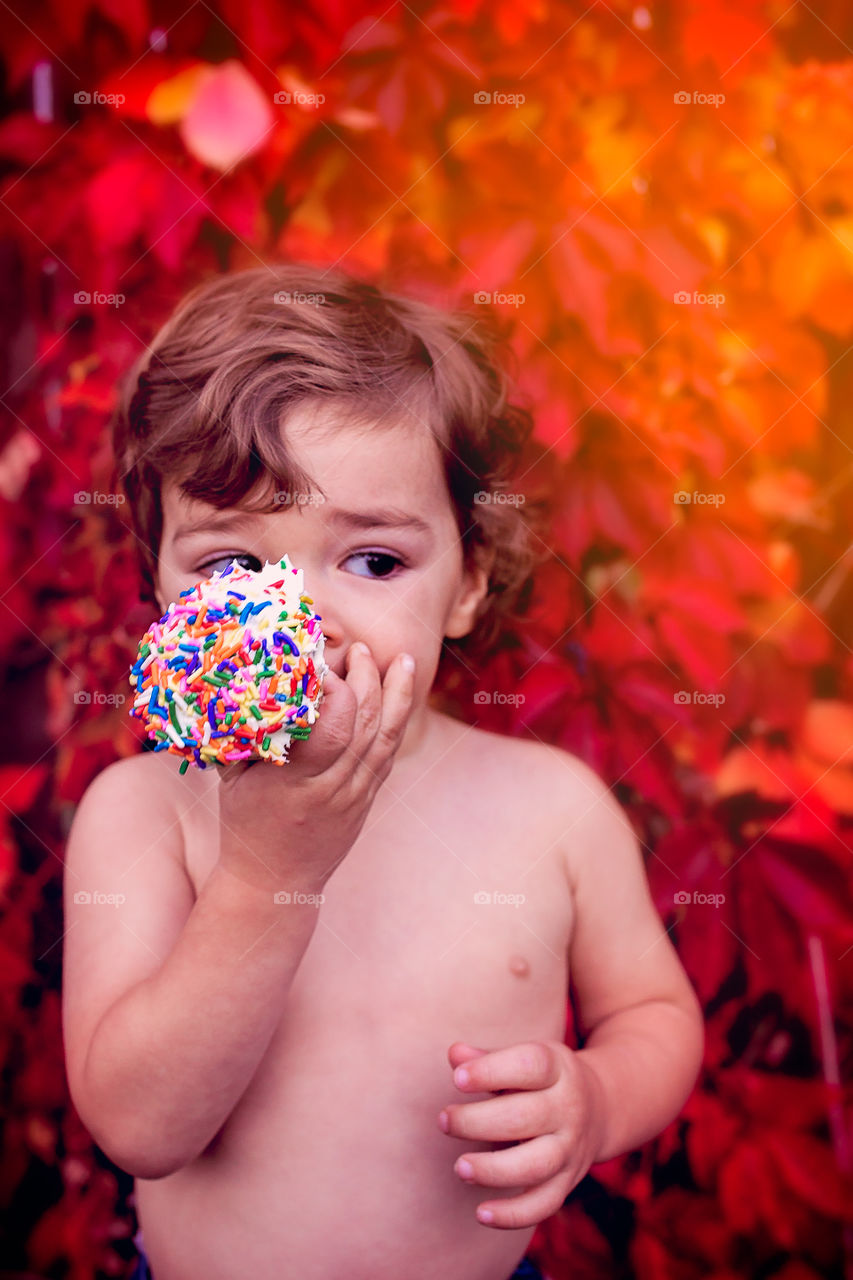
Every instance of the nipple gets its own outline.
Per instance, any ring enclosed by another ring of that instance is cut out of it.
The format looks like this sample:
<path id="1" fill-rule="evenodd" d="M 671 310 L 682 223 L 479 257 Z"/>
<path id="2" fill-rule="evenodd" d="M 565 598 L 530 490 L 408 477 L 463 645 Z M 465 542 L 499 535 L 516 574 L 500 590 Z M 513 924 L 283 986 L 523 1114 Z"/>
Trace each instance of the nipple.
<path id="1" fill-rule="evenodd" d="M 509 964 L 510 970 L 513 974 L 522 978 L 528 976 L 530 969 L 529 963 L 524 956 L 517 954 L 511 957 Z"/>

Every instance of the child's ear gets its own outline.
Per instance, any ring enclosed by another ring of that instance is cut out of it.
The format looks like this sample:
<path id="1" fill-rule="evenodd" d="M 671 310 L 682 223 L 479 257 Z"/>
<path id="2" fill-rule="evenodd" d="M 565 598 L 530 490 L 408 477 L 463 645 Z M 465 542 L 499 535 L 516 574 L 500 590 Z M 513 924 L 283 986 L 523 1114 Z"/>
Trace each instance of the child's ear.
<path id="1" fill-rule="evenodd" d="M 496 555 L 494 547 L 478 547 L 475 553 L 475 563 L 465 571 L 461 589 L 449 612 L 444 628 L 445 636 L 449 638 L 460 638 L 470 633 L 474 626 L 478 615 L 478 608 L 488 591 L 489 579 Z"/>

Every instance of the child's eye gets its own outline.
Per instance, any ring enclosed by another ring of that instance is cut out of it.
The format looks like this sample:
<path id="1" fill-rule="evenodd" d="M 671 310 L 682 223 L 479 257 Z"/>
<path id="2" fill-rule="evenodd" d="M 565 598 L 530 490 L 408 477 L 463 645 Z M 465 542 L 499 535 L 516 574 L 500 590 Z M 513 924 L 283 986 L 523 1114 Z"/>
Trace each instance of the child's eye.
<path id="1" fill-rule="evenodd" d="M 229 564 L 233 563 L 254 572 L 259 572 L 262 567 L 260 560 L 256 557 L 247 553 L 235 555 L 227 555 L 208 562 L 200 566 L 197 572 L 203 572 L 207 578 L 227 568 Z M 240 563 L 247 561 L 253 562 L 249 564 Z"/>
<path id="2" fill-rule="evenodd" d="M 377 551 L 356 552 L 347 557 L 344 563 L 355 561 L 363 561 L 368 563 L 370 567 L 366 572 L 356 572 L 356 576 L 362 576 L 374 578 L 385 578 L 392 574 L 396 565 L 404 564 L 398 557 L 389 553 Z"/>

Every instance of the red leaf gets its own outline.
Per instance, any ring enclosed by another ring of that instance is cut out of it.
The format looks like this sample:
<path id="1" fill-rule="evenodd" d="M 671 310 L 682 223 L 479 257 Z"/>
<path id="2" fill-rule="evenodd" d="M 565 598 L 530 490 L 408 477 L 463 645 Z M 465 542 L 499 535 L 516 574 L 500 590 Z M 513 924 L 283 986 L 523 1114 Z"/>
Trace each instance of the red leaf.
<path id="1" fill-rule="evenodd" d="M 129 50 L 135 52 L 142 48 L 147 50 L 147 38 L 151 25 L 147 0 L 95 0 L 95 5 L 107 19 L 126 35 Z"/>
<path id="2" fill-rule="evenodd" d="M 14 990 L 33 979 L 34 975 L 30 964 L 23 957 L 12 950 L 0 938 L 0 987 L 10 988 Z"/>
<path id="3" fill-rule="evenodd" d="M 608 286 L 612 277 L 610 272 L 593 264 L 584 252 L 577 235 L 570 229 L 570 223 L 565 226 L 556 225 L 550 238 L 557 242 L 552 255 L 560 282 L 560 290 L 565 309 L 577 315 L 588 330 L 597 348 L 609 356 L 636 355 L 641 348 L 633 339 L 617 339 L 612 336 L 608 327 L 610 312 L 608 301 Z"/>
<path id="4" fill-rule="evenodd" d="M 43 763 L 30 766 L 0 765 L 0 799 L 6 808 L 16 814 L 25 814 L 31 807 L 49 772 L 48 766 Z"/>
<path id="5" fill-rule="evenodd" d="M 177 268 L 188 245 L 192 241 L 207 205 L 202 192 L 194 178 L 184 174 L 178 176 L 147 154 L 136 152 L 118 159 L 100 172 L 90 184 L 86 199 L 88 215 L 96 240 L 103 245 L 125 248 L 146 230 L 150 238 L 150 247 L 161 262 L 173 270 Z"/>
<path id="6" fill-rule="evenodd" d="M 766 1137 L 766 1144 L 772 1154 L 781 1176 L 794 1194 L 801 1197 L 820 1214 L 850 1221 L 853 1217 L 853 1188 L 849 1179 L 845 1182 L 838 1168 L 831 1148 L 824 1142 L 804 1133 L 770 1133 Z"/>
<path id="7" fill-rule="evenodd" d="M 50 150 L 52 144 L 60 135 L 61 131 L 55 123 L 43 123 L 37 120 L 30 111 L 20 111 L 8 115 L 0 124 L 0 154 L 27 168 L 36 163 Z"/>
<path id="8" fill-rule="evenodd" d="M 764 872 L 769 889 L 794 918 L 810 931 L 834 931 L 843 946 L 846 941 L 853 940 L 853 911 L 847 879 L 832 862 L 812 852 L 808 857 L 806 866 L 801 869 L 794 865 L 796 854 L 794 850 L 777 853 L 763 845 L 754 850 L 754 856 Z"/>
<path id="9" fill-rule="evenodd" d="M 714 1189 L 721 1166 L 734 1145 L 743 1125 L 742 1120 L 715 1095 L 696 1091 L 684 1113 L 690 1121 L 686 1139 L 686 1146 L 692 1173 L 700 1187 L 710 1191 Z"/>
<path id="10" fill-rule="evenodd" d="M 151 94 L 158 85 L 173 78 L 190 67 L 197 65 L 199 59 L 188 57 L 173 58 L 149 50 L 143 58 L 129 67 L 115 71 L 101 79 L 100 90 L 106 94 L 121 95 L 123 100 L 118 102 L 115 109 L 119 115 L 142 121 L 149 120 L 146 108 Z"/>
<path id="11" fill-rule="evenodd" d="M 757 0 L 746 0 L 742 4 L 726 3 L 719 0 L 691 0 L 683 24 L 683 49 L 685 61 L 692 67 L 709 61 L 719 73 L 729 72 L 737 66 L 743 71 L 744 64 L 760 56 L 766 49 L 771 36 L 772 27 L 767 21 L 766 7 Z"/>
<path id="12" fill-rule="evenodd" d="M 403 125 L 406 114 L 407 101 L 406 88 L 406 80 L 401 67 L 392 73 L 386 82 L 378 92 L 376 96 L 376 106 L 381 118 L 390 132 L 397 133 Z"/>
<path id="13" fill-rule="evenodd" d="M 685 692 L 707 695 L 716 693 L 733 660 L 734 654 L 731 646 L 726 639 L 710 631 L 701 619 L 689 617 L 684 614 L 664 610 L 659 614 L 656 624 L 665 653 L 672 661 L 680 663 L 685 671 L 685 679 L 696 681 L 696 689 Z"/>
<path id="14" fill-rule="evenodd" d="M 647 571 L 644 577 L 643 595 L 651 602 L 657 601 L 658 606 L 682 613 L 687 617 L 700 620 L 703 625 L 727 634 L 746 628 L 748 619 L 744 610 L 733 597 L 731 592 L 720 585 L 681 578 L 675 580 Z"/>

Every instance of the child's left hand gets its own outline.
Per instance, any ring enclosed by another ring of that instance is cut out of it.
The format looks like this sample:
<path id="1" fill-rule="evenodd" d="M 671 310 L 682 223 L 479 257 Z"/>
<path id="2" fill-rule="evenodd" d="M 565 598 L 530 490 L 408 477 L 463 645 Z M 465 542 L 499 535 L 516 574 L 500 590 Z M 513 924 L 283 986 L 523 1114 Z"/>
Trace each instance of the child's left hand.
<path id="1" fill-rule="evenodd" d="M 515 1197 L 481 1201 L 477 1209 L 477 1220 L 494 1227 L 516 1229 L 535 1225 L 555 1213 L 594 1162 L 604 1131 L 603 1092 L 591 1068 L 577 1053 L 559 1041 L 547 1040 L 524 1043 L 494 1051 L 480 1050 L 459 1041 L 450 1046 L 447 1058 L 457 1071 L 463 1064 L 469 1078 L 466 1083 L 453 1076 L 457 1089 L 473 1093 L 488 1091 L 504 1095 L 469 1103 L 449 1104 L 439 1117 L 439 1125 L 448 1135 L 478 1141 L 509 1144 L 504 1150 L 462 1153 L 453 1168 L 466 1183 L 492 1187 L 519 1187 L 525 1190 Z M 466 1177 L 465 1161 L 472 1171 Z"/>

